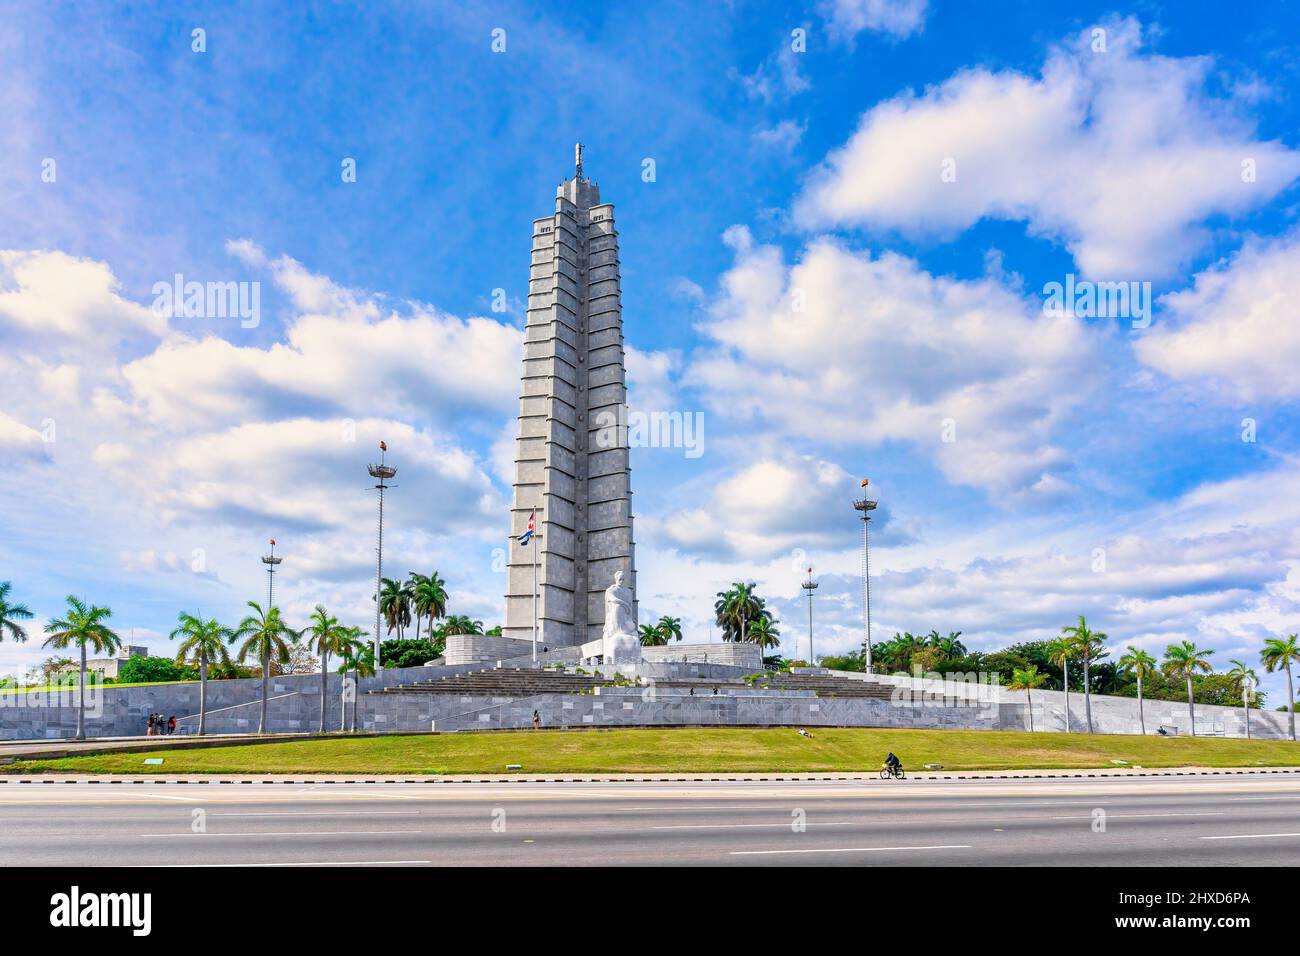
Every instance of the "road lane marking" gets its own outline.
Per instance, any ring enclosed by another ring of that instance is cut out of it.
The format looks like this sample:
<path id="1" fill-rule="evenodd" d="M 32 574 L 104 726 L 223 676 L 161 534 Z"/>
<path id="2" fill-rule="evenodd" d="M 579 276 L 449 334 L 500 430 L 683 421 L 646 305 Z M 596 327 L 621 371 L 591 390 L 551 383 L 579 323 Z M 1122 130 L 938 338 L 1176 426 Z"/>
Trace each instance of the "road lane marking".
<path id="1" fill-rule="evenodd" d="M 261 831 L 243 832 L 210 832 L 196 833 L 191 831 L 162 833 L 138 834 L 142 838 L 189 837 L 211 838 L 216 837 L 279 837 L 310 836 L 315 837 L 345 835 L 381 835 L 429 833 L 435 831 L 404 829 L 402 830 L 376 831 L 372 830 L 352 831 L 332 831 L 328 830 L 265 832 Z"/>
<path id="2" fill-rule="evenodd" d="M 340 810 L 336 811 L 264 811 L 251 812 L 239 811 L 211 811 L 208 816 L 221 817 L 290 817 L 313 816 L 353 816 L 362 817 L 391 815 L 412 816 L 422 815 L 422 811 L 369 811 Z"/>
<path id="3" fill-rule="evenodd" d="M 777 823 L 727 824 L 662 825 L 650 828 L 657 830 L 708 829 L 759 828 L 784 827 L 792 827 L 792 822 L 781 822 Z M 859 821 L 820 822 L 805 823 L 804 826 L 829 826 L 856 825 Z"/>
<path id="4" fill-rule="evenodd" d="M 788 849 L 730 851 L 729 855 L 767 855 L 821 853 L 856 853 L 881 852 L 969 849 L 972 845 L 929 845 L 921 846 L 874 847 L 844 848 Z"/>
<path id="5" fill-rule="evenodd" d="M 137 866 L 155 868 L 218 868 L 273 867 L 304 867 L 319 866 L 324 867 L 347 866 L 383 866 L 417 864 L 432 864 L 431 860 L 391 860 L 369 861 L 343 861 L 332 860 L 328 861 L 294 862 L 206 863 L 166 864 L 141 864 Z"/>
<path id="6" fill-rule="evenodd" d="M 1251 834 L 1208 836 L 1199 837 L 1203 840 L 1224 840 L 1247 839 L 1277 838 L 1294 837 L 1300 837 L 1300 832 L 1293 832 L 1291 833 Z"/>
<path id="7" fill-rule="evenodd" d="M 1176 812 L 1135 814 L 1129 813 L 1120 813 L 1106 812 L 1106 819 L 1154 818 L 1177 817 L 1196 817 L 1220 815 L 1225 815 L 1225 811 L 1213 811 L 1211 812 Z M 1092 815 L 1081 815 L 1055 816 L 1049 819 L 1062 820 L 1075 820 L 1092 819 Z"/>

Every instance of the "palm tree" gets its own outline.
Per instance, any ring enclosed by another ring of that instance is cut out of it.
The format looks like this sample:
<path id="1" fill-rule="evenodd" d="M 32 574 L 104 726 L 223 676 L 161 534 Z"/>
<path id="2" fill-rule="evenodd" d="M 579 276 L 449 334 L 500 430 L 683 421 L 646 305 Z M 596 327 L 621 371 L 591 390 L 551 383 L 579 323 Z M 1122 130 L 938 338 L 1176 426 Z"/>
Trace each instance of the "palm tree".
<path id="1" fill-rule="evenodd" d="M 220 625 L 216 619 L 203 620 L 200 616 L 182 612 L 178 619 L 178 627 L 171 632 L 169 639 L 182 638 L 176 657 L 177 664 L 197 663 L 200 676 L 200 694 L 198 736 L 206 733 L 206 687 L 209 661 L 229 665 L 230 660 L 227 647 L 234 639 L 234 631 Z"/>
<path id="2" fill-rule="evenodd" d="M 433 621 L 446 615 L 448 598 L 444 581 L 435 570 L 429 577 L 411 571 L 408 582 L 416 625 L 416 637 L 418 641 L 421 618 L 428 617 L 432 631 Z"/>
<path id="3" fill-rule="evenodd" d="M 282 621 L 279 607 L 271 607 L 265 611 L 256 601 L 249 601 L 246 605 L 255 612 L 240 621 L 234 638 L 246 640 L 239 650 L 239 659 L 242 664 L 250 653 L 256 654 L 262 665 L 262 696 L 258 734 L 266 734 L 267 720 L 270 664 L 273 659 L 280 664 L 288 663 L 290 656 L 287 638 L 296 643 L 301 634 L 292 630 Z"/>
<path id="4" fill-rule="evenodd" d="M 1292 679 L 1292 661 L 1300 661 L 1300 638 L 1295 633 L 1283 638 L 1270 638 L 1265 640 L 1264 649 L 1261 654 L 1261 660 L 1267 672 L 1272 673 L 1278 667 L 1284 667 L 1287 675 L 1289 726 L 1289 735 L 1292 740 L 1296 740 L 1294 689 Z"/>
<path id="5" fill-rule="evenodd" d="M 1063 683 L 1065 698 L 1065 732 L 1070 733 L 1069 677 L 1068 666 L 1070 660 L 1074 657 L 1076 652 L 1074 643 L 1068 637 L 1059 637 L 1048 644 L 1047 648 L 1048 660 L 1052 663 L 1063 667 Z"/>
<path id="6" fill-rule="evenodd" d="M 1145 735 L 1144 713 L 1143 706 L 1143 680 L 1151 676 L 1156 672 L 1157 662 L 1150 654 L 1142 650 L 1130 647 L 1118 662 L 1120 669 L 1135 676 L 1137 683 L 1137 697 L 1139 705 L 1139 712 L 1141 732 Z"/>
<path id="7" fill-rule="evenodd" d="M 1025 690 L 1027 695 L 1029 730 L 1033 733 L 1032 697 L 1031 693 L 1032 689 L 1040 687 L 1048 680 L 1048 675 L 1040 673 L 1036 665 L 1030 665 L 1022 669 L 1013 669 L 1012 678 L 1007 686 L 1012 690 Z"/>
<path id="8" fill-rule="evenodd" d="M 639 637 L 641 646 L 661 646 L 667 643 L 667 639 L 660 629 L 657 625 L 644 624 L 639 626 Z"/>
<path id="9" fill-rule="evenodd" d="M 735 582 L 727 592 L 718 592 L 715 607 L 716 622 L 722 630 L 723 641 L 746 641 L 746 632 L 751 622 L 759 617 L 763 613 L 764 601 L 754 593 L 755 583 Z"/>
<path id="10" fill-rule="evenodd" d="M 1197 672 L 1208 672 L 1212 670 L 1207 658 L 1213 654 L 1213 650 L 1203 650 L 1196 647 L 1192 642 L 1185 641 L 1180 644 L 1170 644 L 1166 649 L 1162 670 L 1169 677 L 1185 677 L 1187 686 L 1191 735 L 1195 737 L 1195 724 L 1193 686 L 1192 677 Z"/>
<path id="11" fill-rule="evenodd" d="M 389 635 L 396 629 L 398 639 L 402 638 L 404 628 L 411 624 L 411 592 L 407 582 L 401 582 L 388 578 L 383 578 L 379 597 L 381 610 Z"/>
<path id="12" fill-rule="evenodd" d="M 43 646 L 64 650 L 74 643 L 80 647 L 79 700 L 76 739 L 85 740 L 85 697 L 87 650 L 88 643 L 99 654 L 116 653 L 120 646 L 120 637 L 103 623 L 112 613 L 110 608 L 90 605 L 70 594 L 67 598 L 68 610 L 66 618 L 51 620 L 44 629 L 49 636 Z"/>
<path id="13" fill-rule="evenodd" d="M 1107 634 L 1093 631 L 1087 626 L 1084 616 L 1080 615 L 1077 624 L 1063 628 L 1062 634 L 1074 644 L 1076 652 L 1083 662 L 1084 675 L 1085 715 L 1089 734 L 1093 733 L 1090 704 L 1090 662 L 1109 656 L 1107 651 L 1102 650 Z"/>
<path id="14" fill-rule="evenodd" d="M 323 605 L 317 604 L 310 618 L 310 622 L 306 630 L 310 635 L 309 646 L 321 657 L 321 692 L 319 732 L 324 734 L 326 727 L 326 718 L 328 683 L 328 662 L 331 654 L 341 654 L 349 645 L 349 629 L 341 625 L 338 619 L 328 614 Z"/>
<path id="15" fill-rule="evenodd" d="M 1229 660 L 1233 666 L 1225 675 L 1232 680 L 1234 685 L 1242 695 L 1243 711 L 1245 723 L 1245 738 L 1250 739 L 1249 710 L 1248 695 L 1259 682 L 1257 674 L 1240 660 Z"/>
<path id="16" fill-rule="evenodd" d="M 6 633 L 16 642 L 25 642 L 28 636 L 26 630 L 17 621 L 30 619 L 34 616 L 25 604 L 9 603 L 9 593 L 11 589 L 11 581 L 0 582 L 0 641 L 4 640 Z"/>
<path id="17" fill-rule="evenodd" d="M 663 636 L 665 644 L 670 640 L 682 641 L 683 637 L 680 618 L 668 616 L 662 616 L 656 626 Z"/>
<path id="18" fill-rule="evenodd" d="M 444 635 L 483 635 L 483 621 L 475 620 L 463 615 L 453 615 L 447 617 L 443 630 Z"/>
<path id="19" fill-rule="evenodd" d="M 748 624 L 745 640 L 757 644 L 761 652 L 765 648 L 778 646 L 780 642 L 778 626 L 773 621 L 769 612 L 764 612 Z"/>
<path id="20" fill-rule="evenodd" d="M 374 660 L 373 647 L 360 639 L 368 634 L 357 626 L 343 629 L 339 671 L 340 675 L 351 672 L 354 676 L 354 686 L 351 731 L 355 732 L 357 728 L 357 712 L 359 693 L 359 678 L 373 676 L 374 672 Z M 342 700 L 341 730 L 347 718 L 346 693 Z"/>

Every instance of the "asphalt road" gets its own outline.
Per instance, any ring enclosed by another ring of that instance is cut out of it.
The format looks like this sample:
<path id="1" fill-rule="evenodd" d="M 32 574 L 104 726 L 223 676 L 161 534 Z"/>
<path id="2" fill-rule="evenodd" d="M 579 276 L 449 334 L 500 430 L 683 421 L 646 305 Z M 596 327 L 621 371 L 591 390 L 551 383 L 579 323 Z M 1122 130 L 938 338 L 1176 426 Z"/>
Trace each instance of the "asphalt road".
<path id="1" fill-rule="evenodd" d="M 265 784 L 158 785 L 12 784 L 0 787 L 0 865 L 300 866 L 321 865 L 777 865 L 1294 866 L 1300 863 L 1300 772 L 1249 777 L 1175 777 L 1037 780 L 716 782 Z"/>

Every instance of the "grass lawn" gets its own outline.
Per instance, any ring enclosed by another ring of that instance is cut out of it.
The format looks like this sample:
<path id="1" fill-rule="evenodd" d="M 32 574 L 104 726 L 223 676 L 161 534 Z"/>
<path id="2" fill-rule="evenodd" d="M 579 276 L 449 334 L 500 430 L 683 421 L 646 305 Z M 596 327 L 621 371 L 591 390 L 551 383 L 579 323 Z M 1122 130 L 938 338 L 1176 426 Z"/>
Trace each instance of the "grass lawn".
<path id="1" fill-rule="evenodd" d="M 504 773 L 508 763 L 520 763 L 524 773 L 631 772 L 868 771 L 877 769 L 891 749 L 911 771 L 933 762 L 951 769 L 1110 768 L 1116 759 L 1147 767 L 1231 767 L 1300 765 L 1300 744 L 1290 742 L 1008 732 L 869 729 L 811 729 L 811 740 L 788 728 L 759 729 L 719 728 L 715 729 L 626 729 L 603 731 L 545 730 L 487 734 L 397 736 L 236 745 L 181 751 L 162 750 L 24 761 L 0 768 L 6 772 L 155 773 L 330 773 L 457 774 Z M 165 758 L 162 765 L 146 766 L 142 761 L 151 754 Z"/>

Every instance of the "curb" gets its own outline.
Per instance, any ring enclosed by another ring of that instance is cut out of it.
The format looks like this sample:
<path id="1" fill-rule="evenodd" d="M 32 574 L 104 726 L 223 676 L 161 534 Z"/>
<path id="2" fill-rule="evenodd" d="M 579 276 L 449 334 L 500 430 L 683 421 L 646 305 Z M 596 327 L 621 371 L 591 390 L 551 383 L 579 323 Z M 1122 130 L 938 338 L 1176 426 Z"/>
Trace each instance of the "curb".
<path id="1" fill-rule="evenodd" d="M 853 776 L 820 775 L 816 776 L 724 776 L 668 777 L 639 775 L 582 777 L 574 776 L 426 777 L 317 777 L 277 779 L 248 779 L 229 777 L 154 778 L 150 777 L 100 777 L 43 779 L 38 776 L 0 776 L 0 785 L 70 785 L 93 786 L 122 785 L 344 785 L 475 784 L 713 783 L 784 782 L 788 783 L 853 782 L 860 783 L 879 779 L 875 773 Z M 1044 780 L 1153 778 L 1158 777 L 1251 776 L 1300 773 L 1300 768 L 1235 768 L 1225 769 L 1118 772 L 1094 771 L 1090 772 L 997 774 L 974 771 L 965 773 L 915 775 L 888 784 L 962 780 Z"/>

